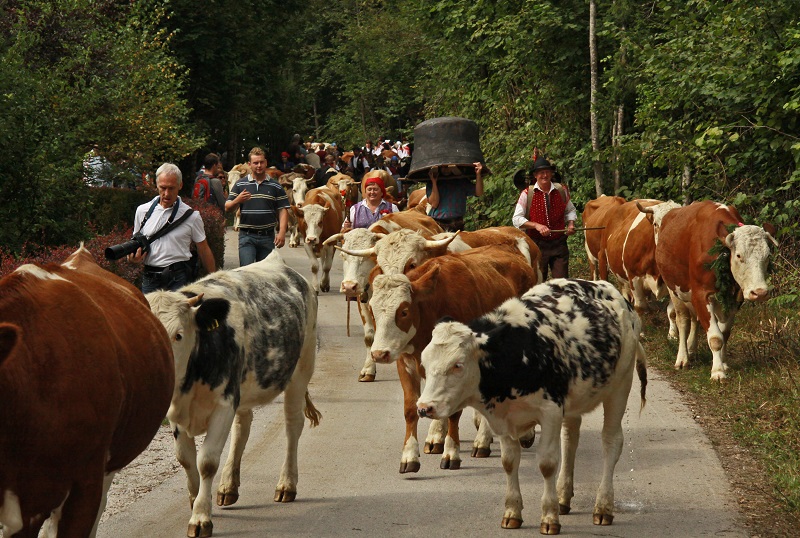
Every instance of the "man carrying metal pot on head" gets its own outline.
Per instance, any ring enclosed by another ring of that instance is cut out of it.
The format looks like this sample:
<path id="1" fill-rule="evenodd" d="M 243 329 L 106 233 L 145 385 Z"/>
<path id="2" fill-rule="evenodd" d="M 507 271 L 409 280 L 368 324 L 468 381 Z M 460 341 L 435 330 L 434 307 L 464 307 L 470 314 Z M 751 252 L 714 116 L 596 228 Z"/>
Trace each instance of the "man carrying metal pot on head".
<path id="1" fill-rule="evenodd" d="M 147 293 L 160 289 L 174 291 L 190 282 L 193 271 L 190 247 L 193 241 L 196 245 L 198 256 L 207 272 L 211 273 L 216 270 L 214 256 L 207 242 L 202 217 L 179 199 L 178 193 L 182 185 L 182 175 L 180 169 L 172 163 L 163 163 L 156 172 L 156 180 L 159 196 L 152 201 L 138 207 L 135 214 L 134 227 L 134 238 L 139 244 L 135 245 L 135 250 L 125 248 L 130 242 L 107 249 L 106 257 L 112 259 L 127 255 L 127 261 L 135 263 L 144 263 L 142 291 Z"/>
<path id="2" fill-rule="evenodd" d="M 471 196 L 483 196 L 483 185 L 482 174 L 484 167 L 481 162 L 475 162 L 475 184 L 468 177 L 459 177 L 443 180 L 448 174 L 461 175 L 461 170 L 455 166 L 433 166 L 429 171 L 429 181 L 426 186 L 426 192 L 428 203 L 432 208 L 429 214 L 445 231 L 452 232 L 464 230 L 464 218 L 466 211 L 467 198 Z"/>
<path id="3" fill-rule="evenodd" d="M 547 159 L 539 155 L 528 172 L 527 179 L 532 182 L 527 188 L 523 189 L 517 202 L 512 220 L 514 226 L 526 232 L 541 250 L 541 259 L 540 266 L 543 278 L 547 279 L 549 270 L 554 278 L 568 278 L 569 256 L 567 237 L 575 233 L 576 210 L 564 185 L 552 181 L 555 169 Z M 520 175 L 519 171 L 514 177 L 517 185 Z"/>

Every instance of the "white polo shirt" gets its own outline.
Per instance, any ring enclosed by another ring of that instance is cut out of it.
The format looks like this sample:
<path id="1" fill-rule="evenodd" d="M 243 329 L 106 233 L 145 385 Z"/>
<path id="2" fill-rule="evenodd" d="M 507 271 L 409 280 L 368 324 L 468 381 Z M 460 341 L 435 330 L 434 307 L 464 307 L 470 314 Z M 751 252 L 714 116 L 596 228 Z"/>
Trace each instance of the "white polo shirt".
<path id="1" fill-rule="evenodd" d="M 191 258 L 190 244 L 202 242 L 206 239 L 203 222 L 199 212 L 195 211 L 188 218 L 177 227 L 153 242 L 144 260 L 145 265 L 160 267 L 165 267 L 177 262 L 186 261 Z M 174 207 L 164 208 L 158 203 L 142 229 L 141 224 L 155 199 L 138 207 L 135 214 L 134 227 L 134 234 L 141 230 L 143 234 L 149 237 L 153 235 L 165 225 L 172 213 Z M 190 207 L 181 201 L 180 197 L 177 198 L 179 204 L 175 219 L 179 219 Z"/>

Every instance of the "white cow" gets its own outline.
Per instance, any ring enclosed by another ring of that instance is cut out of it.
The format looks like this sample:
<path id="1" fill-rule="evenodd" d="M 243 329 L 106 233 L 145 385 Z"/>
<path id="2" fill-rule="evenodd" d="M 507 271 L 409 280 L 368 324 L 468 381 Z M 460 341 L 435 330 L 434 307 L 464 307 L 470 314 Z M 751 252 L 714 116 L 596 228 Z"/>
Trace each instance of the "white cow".
<path id="1" fill-rule="evenodd" d="M 212 536 L 211 489 L 224 445 L 233 424 L 231 446 L 217 492 L 217 504 L 223 507 L 235 503 L 239 498 L 240 465 L 253 416 L 252 409 L 270 402 L 283 392 L 287 450 L 285 460 L 274 498 L 275 502 L 291 502 L 296 498 L 298 477 L 297 450 L 304 424 L 303 413 L 316 426 L 320 416 L 309 397 L 307 387 L 314 370 L 317 338 L 316 333 L 317 297 L 306 280 L 285 264 L 276 250 L 264 260 L 232 271 L 219 271 L 183 288 L 179 292 L 157 291 L 147 295 L 152 311 L 160 320 L 171 339 L 175 363 L 175 387 L 167 416 L 174 432 L 177 458 L 186 471 L 192 512 L 188 536 Z M 193 437 L 206 433 L 205 440 L 197 454 Z"/>
<path id="2" fill-rule="evenodd" d="M 507 476 L 505 510 L 501 523 L 502 528 L 518 528 L 522 522 L 522 498 L 519 485 L 520 448 L 515 439 L 534 424 L 540 424 L 539 467 L 544 479 L 540 533 L 559 534 L 561 527 L 558 514 L 569 514 L 573 490 L 573 473 L 582 416 L 602 404 L 604 411 L 602 438 L 604 459 L 601 480 L 593 512 L 595 525 L 611 525 L 614 515 L 613 473 L 623 447 L 622 421 L 636 366 L 641 383 L 641 406 L 645 403 L 646 369 L 643 350 L 639 340 L 641 322 L 631 306 L 610 282 L 555 279 L 534 287 L 518 299 L 510 299 L 493 311 L 467 324 L 444 320 L 435 327 L 430 343 L 422 352 L 422 363 L 427 375 L 427 383 L 417 403 L 419 416 L 437 419 L 450 416 L 468 406 L 475 408 L 488 419 L 492 430 L 501 437 L 502 462 Z"/>

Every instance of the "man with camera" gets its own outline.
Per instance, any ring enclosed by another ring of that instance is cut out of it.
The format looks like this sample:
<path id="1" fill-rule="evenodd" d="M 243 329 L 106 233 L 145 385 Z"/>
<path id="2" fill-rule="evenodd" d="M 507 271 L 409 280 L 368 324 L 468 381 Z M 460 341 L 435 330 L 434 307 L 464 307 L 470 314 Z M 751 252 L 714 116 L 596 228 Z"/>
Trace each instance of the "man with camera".
<path id="1" fill-rule="evenodd" d="M 198 256 L 207 272 L 211 273 L 216 270 L 214 256 L 208 245 L 201 216 L 180 200 L 178 193 L 182 185 L 182 175 L 179 168 L 171 163 L 163 163 L 156 172 L 156 183 L 159 194 L 158 198 L 138 207 L 135 214 L 133 240 L 115 248 L 131 249 L 127 257 L 128 262 L 144 263 L 142 290 L 145 294 L 160 289 L 174 291 L 189 283 L 192 272 L 190 246 L 193 241 L 196 245 Z"/>

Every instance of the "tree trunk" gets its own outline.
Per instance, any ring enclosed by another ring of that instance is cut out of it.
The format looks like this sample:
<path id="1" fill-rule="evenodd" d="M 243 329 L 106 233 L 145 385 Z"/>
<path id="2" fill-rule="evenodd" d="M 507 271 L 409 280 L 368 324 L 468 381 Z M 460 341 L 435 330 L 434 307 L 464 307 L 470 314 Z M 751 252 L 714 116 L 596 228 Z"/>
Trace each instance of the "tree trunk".
<path id="1" fill-rule="evenodd" d="M 596 4 L 595 0 L 590 0 L 589 37 L 591 83 L 590 88 L 590 109 L 591 139 L 593 154 L 593 165 L 595 180 L 596 195 L 599 196 L 603 194 L 602 175 L 602 165 L 599 154 L 600 150 L 597 120 L 597 84 L 598 72 L 596 42 Z"/>
<path id="2" fill-rule="evenodd" d="M 624 105 L 620 104 L 618 107 L 616 117 L 614 124 L 613 142 L 614 148 L 614 168 L 613 172 L 614 186 L 614 194 L 616 195 L 620 192 L 621 184 L 620 155 L 619 149 L 621 144 L 620 140 L 623 132 Z"/>
<path id="3" fill-rule="evenodd" d="M 315 130 L 315 141 L 319 142 L 320 138 L 319 118 L 318 117 L 316 99 L 313 99 L 313 111 Z"/>
<path id="4" fill-rule="evenodd" d="M 365 112 L 364 99 L 362 94 L 359 100 L 359 105 L 361 118 L 362 134 L 363 139 L 366 140 L 367 138 L 367 129 L 366 125 Z"/>
<path id="5" fill-rule="evenodd" d="M 685 206 L 690 204 L 692 200 L 689 191 L 689 187 L 691 184 L 691 171 L 690 166 L 687 161 L 684 165 L 682 177 L 682 189 L 684 197 L 683 201 L 683 205 Z"/>

